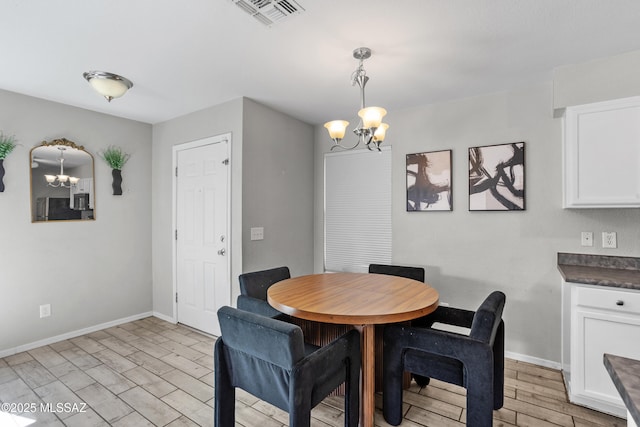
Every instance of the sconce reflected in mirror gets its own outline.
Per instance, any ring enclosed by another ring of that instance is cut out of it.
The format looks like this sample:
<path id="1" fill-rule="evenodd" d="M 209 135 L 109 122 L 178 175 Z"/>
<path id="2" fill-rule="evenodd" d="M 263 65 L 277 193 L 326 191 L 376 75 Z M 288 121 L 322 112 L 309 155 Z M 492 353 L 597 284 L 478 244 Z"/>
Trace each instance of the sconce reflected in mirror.
<path id="1" fill-rule="evenodd" d="M 39 222 L 73 220 L 95 220 L 94 191 L 94 160 L 92 155 L 73 142 L 63 138 L 40 144 L 32 149 L 30 154 L 31 182 L 31 210 L 32 222 Z"/>

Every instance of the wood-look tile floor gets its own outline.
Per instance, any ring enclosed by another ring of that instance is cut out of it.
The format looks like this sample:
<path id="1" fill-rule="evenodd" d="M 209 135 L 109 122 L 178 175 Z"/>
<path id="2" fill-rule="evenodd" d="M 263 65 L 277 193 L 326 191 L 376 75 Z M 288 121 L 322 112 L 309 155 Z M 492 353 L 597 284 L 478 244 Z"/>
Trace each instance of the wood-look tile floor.
<path id="1" fill-rule="evenodd" d="M 0 426 L 136 426 L 213 426 L 213 338 L 184 327 L 150 317 L 0 359 Z M 494 426 L 569 426 L 573 427 L 626 426 L 624 420 L 568 403 L 561 375 L 558 371 L 507 359 L 505 377 L 505 406 L 494 414 Z M 465 396 L 464 389 L 433 380 L 428 387 L 421 389 L 414 383 L 404 394 L 404 418 L 402 426 L 409 427 L 429 426 L 441 427 L 465 425 Z M 238 389 L 236 409 L 237 426 L 280 427 L 288 423 L 288 415 L 284 412 Z M 329 397 L 312 411 L 312 425 L 317 427 L 344 426 L 343 402 L 341 397 Z M 378 408 L 375 419 L 376 426 L 387 426 Z M 377 407 L 381 407 L 381 395 L 377 394 Z"/>

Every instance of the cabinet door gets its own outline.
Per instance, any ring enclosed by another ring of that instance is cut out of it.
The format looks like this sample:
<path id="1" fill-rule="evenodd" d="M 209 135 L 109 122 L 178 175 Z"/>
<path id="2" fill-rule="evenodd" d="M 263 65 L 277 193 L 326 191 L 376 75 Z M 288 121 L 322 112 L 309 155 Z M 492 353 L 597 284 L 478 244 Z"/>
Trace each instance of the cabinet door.
<path id="1" fill-rule="evenodd" d="M 630 317 L 605 315 L 598 313 L 579 310 L 577 314 L 577 321 L 583 331 L 584 341 L 584 353 L 581 361 L 584 374 L 583 392 L 587 395 L 623 405 L 622 401 L 603 363 L 604 352 L 625 357 L 637 359 L 640 357 L 640 340 L 636 339 L 640 336 L 640 321 Z"/>
<path id="2" fill-rule="evenodd" d="M 564 157 L 564 206 L 569 208 L 626 207 L 640 207 L 640 97 L 617 100 L 584 105 L 567 108 L 565 116 Z"/>
<path id="3" fill-rule="evenodd" d="M 86 192 L 85 187 L 85 180 L 84 178 L 80 178 L 76 186 L 75 194 L 76 193 L 84 193 Z"/>

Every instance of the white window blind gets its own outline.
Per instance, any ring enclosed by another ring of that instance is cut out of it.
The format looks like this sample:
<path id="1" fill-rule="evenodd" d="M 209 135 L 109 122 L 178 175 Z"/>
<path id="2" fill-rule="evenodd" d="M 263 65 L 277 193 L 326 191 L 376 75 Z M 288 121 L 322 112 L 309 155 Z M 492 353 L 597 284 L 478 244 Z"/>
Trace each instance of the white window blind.
<path id="1" fill-rule="evenodd" d="M 325 257 L 325 271 L 366 272 L 370 263 L 378 263 L 387 264 L 391 263 L 391 239 L 392 235 L 391 218 L 391 147 L 385 147 L 382 152 L 372 152 L 368 150 L 360 150 L 325 154 Z"/>

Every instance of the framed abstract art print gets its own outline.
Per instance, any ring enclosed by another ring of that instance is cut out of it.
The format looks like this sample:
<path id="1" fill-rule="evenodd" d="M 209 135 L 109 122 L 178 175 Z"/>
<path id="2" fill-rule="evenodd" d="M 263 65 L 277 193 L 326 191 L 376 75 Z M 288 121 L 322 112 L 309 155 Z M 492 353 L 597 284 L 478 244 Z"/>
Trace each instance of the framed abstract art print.
<path id="1" fill-rule="evenodd" d="M 525 209 L 525 142 L 512 143 L 469 148 L 469 211 L 513 211 Z"/>
<path id="2" fill-rule="evenodd" d="M 407 205 L 406 211 L 452 211 L 452 153 L 450 149 L 441 151 L 406 154 Z"/>

